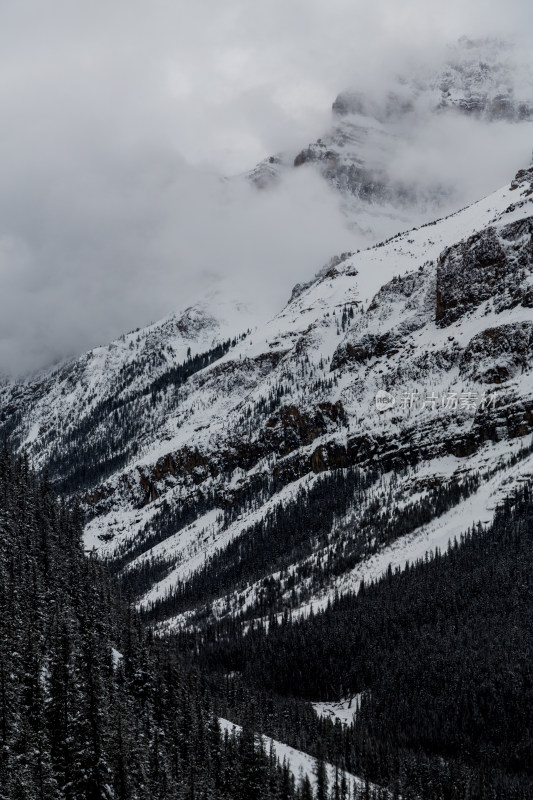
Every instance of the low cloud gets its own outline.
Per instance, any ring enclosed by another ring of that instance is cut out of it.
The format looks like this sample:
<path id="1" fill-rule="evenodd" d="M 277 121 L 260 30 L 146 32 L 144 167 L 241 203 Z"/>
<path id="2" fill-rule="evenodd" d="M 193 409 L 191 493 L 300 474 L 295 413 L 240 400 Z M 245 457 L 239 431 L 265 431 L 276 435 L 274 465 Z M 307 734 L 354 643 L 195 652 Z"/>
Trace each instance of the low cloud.
<path id="1" fill-rule="evenodd" d="M 20 374 L 81 351 L 187 305 L 221 281 L 240 287 L 246 296 L 259 296 L 272 312 L 285 300 L 293 284 L 313 274 L 331 255 L 359 244 L 345 227 L 338 200 L 310 170 L 296 170 L 273 192 L 257 192 L 240 181 L 224 181 L 221 177 L 245 171 L 261 158 L 279 150 L 295 151 L 322 134 L 330 123 L 330 105 L 337 92 L 350 85 L 380 92 L 396 69 L 415 53 L 424 59 L 441 57 L 445 42 L 462 35 L 531 30 L 531 4 L 515 0 L 501 9 L 494 3 L 449 1 L 445 14 L 431 15 L 427 2 L 365 2 L 301 0 L 252 4 L 244 0 L 147 3 L 135 0 L 81 4 L 60 0 L 48 4 L 24 0 L 0 4 L 0 101 L 3 119 L 0 154 L 0 372 Z M 484 193 L 509 178 L 508 170 L 522 155 L 524 134 L 505 129 L 457 128 L 465 142 L 464 156 L 457 157 L 458 138 L 436 121 L 425 139 L 406 144 L 398 170 L 423 170 L 431 180 L 452 177 L 458 186 Z M 506 145 L 497 153 L 499 134 Z"/>
<path id="2" fill-rule="evenodd" d="M 449 198 L 443 205 L 443 209 L 450 212 L 479 199 L 508 183 L 518 170 L 528 165 L 533 144 L 533 123 L 486 122 L 466 117 L 458 113 L 451 112 L 431 116 L 421 125 L 415 126 L 410 137 L 403 141 L 396 152 L 396 157 L 390 165 L 391 175 L 398 180 L 409 181 L 416 176 L 419 187 L 429 193 L 432 187 L 440 186 Z"/>
<path id="3" fill-rule="evenodd" d="M 94 344 L 105 343 L 122 332 L 148 323 L 196 301 L 220 286 L 228 298 L 238 297 L 262 308 L 263 314 L 273 313 L 287 300 L 292 284 L 313 274 L 333 253 L 356 244 L 339 211 L 339 200 L 315 173 L 305 170 L 293 171 L 271 192 L 260 192 L 242 180 L 225 181 L 207 171 L 190 166 L 176 158 L 151 153 L 127 159 L 116 157 L 111 165 L 92 165 L 92 174 L 78 173 L 74 194 L 71 180 L 56 162 L 53 174 L 34 189 L 35 195 L 24 196 L 24 217 L 11 226 L 12 233 L 0 237 L 0 363 L 5 371 L 20 373 L 37 368 Z"/>

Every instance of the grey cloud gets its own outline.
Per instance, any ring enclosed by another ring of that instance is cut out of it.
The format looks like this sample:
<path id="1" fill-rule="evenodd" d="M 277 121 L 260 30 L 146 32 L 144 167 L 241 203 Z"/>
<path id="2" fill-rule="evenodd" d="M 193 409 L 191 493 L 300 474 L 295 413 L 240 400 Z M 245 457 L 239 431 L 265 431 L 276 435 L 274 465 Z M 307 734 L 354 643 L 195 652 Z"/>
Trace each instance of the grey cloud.
<path id="1" fill-rule="evenodd" d="M 466 32 L 489 33 L 526 29 L 532 18 L 528 3 L 512 2 L 505 7 L 481 2 L 436 4 L 432 14 L 427 2 L 363 2 L 302 0 L 253 3 L 243 0 L 185 2 L 126 0 L 81 4 L 69 0 L 0 2 L 0 104 L 3 120 L 0 136 L 0 371 L 23 372 L 91 346 L 185 306 L 212 287 L 214 281 L 241 284 L 249 295 L 261 294 L 272 311 L 287 297 L 292 284 L 309 276 L 333 254 L 358 244 L 346 229 L 336 200 L 309 170 L 289 175 L 275 193 L 257 193 L 237 182 L 222 182 L 219 176 L 243 171 L 271 152 L 302 147 L 328 127 L 330 102 L 344 86 L 362 85 L 379 92 L 398 64 L 419 52 L 421 59 L 442 51 L 445 42 Z M 425 169 L 437 172 L 439 132 L 435 131 L 423 160 Z M 498 168 L 490 166 L 483 180 L 492 186 L 513 158 L 504 154 Z M 416 141 L 401 163 L 407 165 L 421 155 Z M 496 140 L 489 135 L 483 146 L 495 162 Z"/>

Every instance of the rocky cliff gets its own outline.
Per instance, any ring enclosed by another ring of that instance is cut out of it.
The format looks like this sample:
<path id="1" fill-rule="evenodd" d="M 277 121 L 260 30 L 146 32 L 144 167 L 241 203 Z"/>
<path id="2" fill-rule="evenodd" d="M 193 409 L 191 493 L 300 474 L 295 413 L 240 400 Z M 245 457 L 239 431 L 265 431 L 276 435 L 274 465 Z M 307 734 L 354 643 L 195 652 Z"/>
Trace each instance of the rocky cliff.
<path id="1" fill-rule="evenodd" d="M 143 605 L 162 604 L 159 614 L 182 624 L 206 613 L 259 615 L 287 606 L 302 610 L 355 583 L 373 564 L 404 559 L 426 547 L 440 546 L 463 525 L 490 518 L 495 506 L 531 469 L 530 437 L 533 430 L 532 291 L 533 170 L 522 170 L 510 185 L 472 206 L 435 223 L 399 235 L 382 245 L 334 259 L 317 277 L 295 291 L 290 302 L 270 322 L 243 335 L 224 336 L 217 322 L 198 309 L 126 336 L 115 343 L 23 383 L 4 386 L 1 396 L 2 431 L 58 481 L 79 493 L 88 516 L 85 546 L 97 549 L 128 576 Z M 282 583 L 276 596 L 264 597 L 271 577 Z M 237 314 L 230 325 L 242 328 Z"/>

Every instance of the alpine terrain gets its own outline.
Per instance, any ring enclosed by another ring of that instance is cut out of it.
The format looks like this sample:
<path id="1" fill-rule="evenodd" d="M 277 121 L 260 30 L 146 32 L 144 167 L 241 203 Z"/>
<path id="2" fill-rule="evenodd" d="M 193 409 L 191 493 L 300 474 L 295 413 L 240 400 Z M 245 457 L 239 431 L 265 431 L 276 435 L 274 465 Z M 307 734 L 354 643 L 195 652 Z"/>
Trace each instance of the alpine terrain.
<path id="1" fill-rule="evenodd" d="M 533 122 L 533 81 L 511 70 L 503 43 L 464 41 L 451 54 L 449 64 L 421 78 L 402 78 L 384 98 L 350 90 L 336 97 L 332 131 L 294 156 L 272 156 L 245 176 L 269 192 L 285 169 L 315 168 L 340 192 L 348 220 L 376 243 L 355 253 L 338 253 L 314 276 L 294 287 L 286 305 L 264 324 L 240 302 L 213 298 L 37 374 L 0 384 L 0 432 L 6 444 L 0 463 L 0 626 L 11 620 L 0 643 L 1 798 L 367 798 L 529 798 L 533 796 L 533 356 L 533 166 L 526 166 L 493 193 L 452 212 L 454 188 L 400 175 L 398 158 L 420 120 L 453 114 L 474 115 L 484 124 Z M 32 669 L 22 666 L 27 647 Z"/>
<path id="2" fill-rule="evenodd" d="M 295 152 L 283 152 L 266 158 L 245 176 L 259 188 L 272 187 L 292 169 L 314 169 L 339 194 L 350 226 L 368 244 L 454 211 L 462 204 L 478 199 L 470 190 L 461 192 L 454 181 L 456 164 L 462 164 L 460 151 L 440 153 L 441 159 L 448 160 L 447 170 L 428 169 L 428 163 L 418 156 L 433 146 L 442 148 L 445 137 L 441 134 L 432 146 L 437 131 L 446 131 L 446 124 L 478 124 L 477 136 L 485 129 L 500 129 L 504 136 L 505 123 L 521 124 L 533 121 L 533 76 L 529 61 L 522 58 L 512 43 L 499 40 L 462 37 L 455 45 L 447 48 L 444 58 L 428 63 L 405 65 L 400 73 L 381 86 L 373 82 L 370 74 L 355 87 L 340 93 L 332 104 L 332 126 L 319 138 Z"/>

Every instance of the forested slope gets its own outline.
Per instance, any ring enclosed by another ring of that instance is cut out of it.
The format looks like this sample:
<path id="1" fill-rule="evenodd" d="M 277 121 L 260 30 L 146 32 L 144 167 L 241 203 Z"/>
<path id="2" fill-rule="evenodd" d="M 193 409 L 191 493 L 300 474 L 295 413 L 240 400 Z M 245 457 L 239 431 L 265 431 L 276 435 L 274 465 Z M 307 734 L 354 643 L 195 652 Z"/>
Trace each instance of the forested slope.
<path id="1" fill-rule="evenodd" d="M 342 731 L 325 720 L 321 733 L 322 745 L 329 759 L 339 759 L 344 768 L 400 791 L 403 797 L 444 798 L 531 798 L 533 790 L 533 493 L 527 483 L 517 495 L 501 507 L 491 528 L 479 526 L 433 558 L 423 560 L 402 572 L 390 572 L 375 584 L 362 585 L 358 593 L 337 598 L 324 612 L 292 621 L 288 612 L 280 624 L 274 614 L 267 625 L 254 626 L 245 633 L 234 623 L 219 623 L 208 638 L 203 634 L 200 662 L 203 669 L 227 671 L 258 691 L 308 700 L 336 700 L 359 693 L 362 701 L 353 726 Z M 271 732 L 280 736 L 284 713 L 271 715 Z M 182 649 L 190 642 L 184 633 L 178 638 Z M 302 718 L 299 724 L 303 730 L 311 724 Z"/>
<path id="2" fill-rule="evenodd" d="M 310 785 L 297 789 L 287 767 L 278 767 L 273 756 L 260 749 L 255 734 L 247 727 L 239 738 L 223 736 L 213 709 L 215 697 L 199 674 L 181 663 L 173 643 L 155 641 L 133 612 L 120 600 L 102 565 L 82 552 L 80 515 L 56 500 L 47 481 L 38 481 L 23 458 L 13 463 L 5 449 L 0 455 L 0 800 L 135 800 L 146 797 L 152 800 L 290 798 L 304 796 Z"/>

